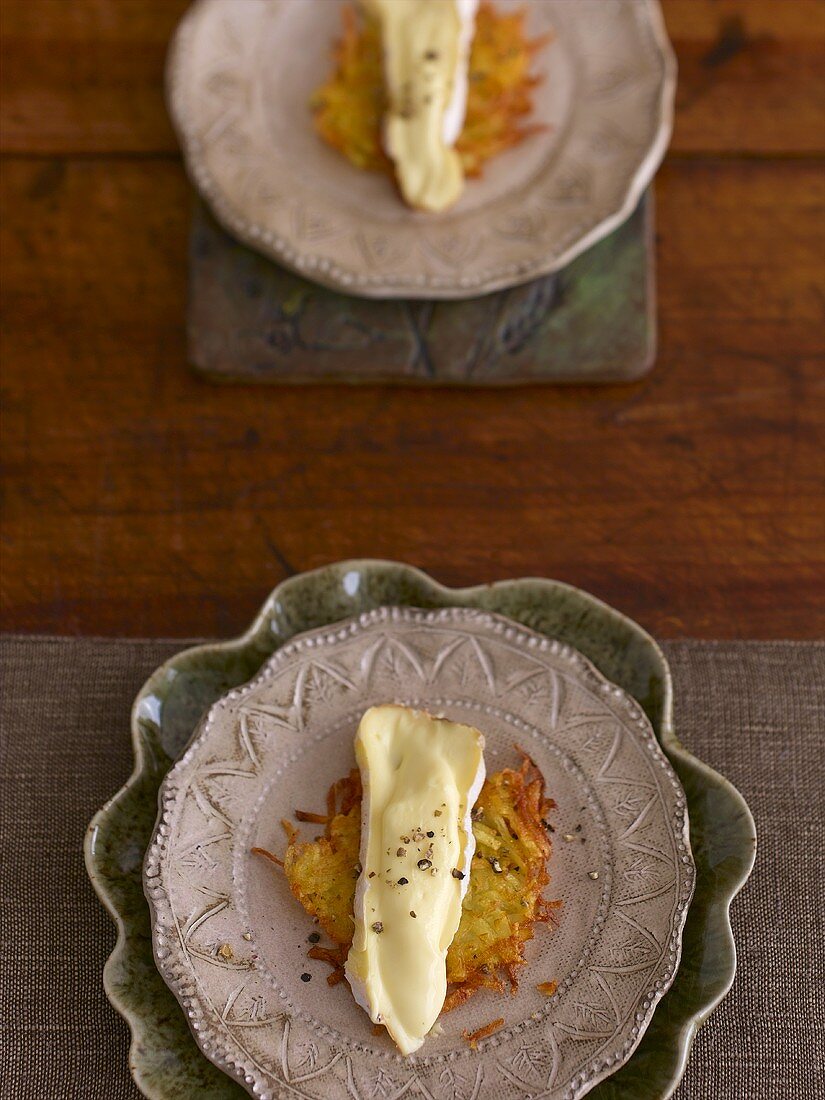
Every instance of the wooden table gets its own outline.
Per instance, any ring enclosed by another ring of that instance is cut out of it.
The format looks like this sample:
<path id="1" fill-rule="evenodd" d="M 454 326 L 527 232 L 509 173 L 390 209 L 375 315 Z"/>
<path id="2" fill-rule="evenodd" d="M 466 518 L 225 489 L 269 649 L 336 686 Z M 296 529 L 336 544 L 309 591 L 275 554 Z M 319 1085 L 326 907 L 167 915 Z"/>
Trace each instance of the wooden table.
<path id="1" fill-rule="evenodd" d="M 579 584 L 627 612 L 659 636 L 808 637 L 824 634 L 825 498 L 822 439 L 825 349 L 824 4 L 819 0 L 665 0 L 665 12 L 682 68 L 673 148 L 657 180 L 661 347 L 655 371 L 635 386 L 509 392 L 219 388 L 197 379 L 186 365 L 183 322 L 190 192 L 162 102 L 163 50 L 187 0 L 4 0 L 2 38 L 3 479 L 2 604 L 5 630 L 109 635 L 225 635 L 242 629 L 271 586 L 291 573 L 347 556 L 401 557 L 453 585 L 537 573 Z"/>

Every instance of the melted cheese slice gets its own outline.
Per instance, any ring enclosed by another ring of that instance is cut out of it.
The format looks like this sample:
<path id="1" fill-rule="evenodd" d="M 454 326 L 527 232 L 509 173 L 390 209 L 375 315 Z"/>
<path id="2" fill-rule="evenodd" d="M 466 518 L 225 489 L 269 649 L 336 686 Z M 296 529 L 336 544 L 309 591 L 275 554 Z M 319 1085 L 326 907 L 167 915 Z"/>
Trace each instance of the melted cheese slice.
<path id="1" fill-rule="evenodd" d="M 356 999 L 375 1023 L 383 1023 L 403 1054 L 415 1052 L 436 1022 L 446 996 L 446 954 L 460 923 L 462 901 L 468 885 L 471 861 L 475 848 L 470 813 L 484 781 L 483 737 L 476 729 L 399 706 L 388 705 L 370 708 L 362 718 L 354 744 L 363 784 L 361 848 L 361 871 L 356 889 L 354 938 L 346 963 L 346 975 Z"/>
<path id="2" fill-rule="evenodd" d="M 463 127 L 467 96 L 467 68 L 478 0 L 361 0 L 365 10 L 378 19 L 382 38 L 384 73 L 389 102 L 384 131 L 385 150 L 394 162 L 401 194 L 410 205 L 427 211 L 441 211 L 456 201 L 464 188 L 464 175 L 460 157 L 453 147 Z"/>

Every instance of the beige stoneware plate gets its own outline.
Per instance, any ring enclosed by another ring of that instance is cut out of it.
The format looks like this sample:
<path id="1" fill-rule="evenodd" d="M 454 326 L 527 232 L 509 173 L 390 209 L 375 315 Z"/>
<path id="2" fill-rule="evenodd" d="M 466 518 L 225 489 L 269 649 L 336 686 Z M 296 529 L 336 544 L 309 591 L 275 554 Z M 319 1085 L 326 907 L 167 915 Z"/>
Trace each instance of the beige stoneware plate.
<path id="1" fill-rule="evenodd" d="M 498 9 L 527 6 L 530 35 L 552 33 L 551 41 L 537 55 L 534 71 L 545 77 L 536 92 L 533 119 L 546 128 L 487 164 L 482 180 L 470 180 L 458 205 L 442 215 L 416 213 L 404 206 L 390 178 L 360 171 L 320 141 L 313 129 L 308 99 L 330 70 L 330 48 L 340 32 L 340 0 L 196 0 L 179 27 L 170 53 L 167 77 L 169 105 L 192 179 L 225 227 L 241 240 L 309 278 L 350 293 L 374 297 L 460 298 L 500 289 L 558 270 L 626 219 L 655 172 L 670 138 L 676 66 L 657 0 L 494 0 Z"/>
<path id="2" fill-rule="evenodd" d="M 191 744 L 162 784 L 157 832 L 146 856 L 144 882 L 152 914 L 156 964 L 186 1012 L 197 1041 L 205 1054 L 259 1097 L 354 1098 L 410 1094 L 436 1099 L 481 1097 L 574 1100 L 629 1059 L 678 967 L 682 930 L 695 881 L 684 793 L 640 707 L 575 651 L 496 615 L 470 609 L 423 611 L 384 608 L 295 639 L 276 652 L 253 681 L 221 698 L 204 717 Z M 353 767 L 353 737 L 361 713 L 371 704 L 390 701 L 420 706 L 478 726 L 486 735 L 488 773 L 518 761 L 516 744 L 530 753 L 546 777 L 548 792 L 558 804 L 549 896 L 564 901 L 557 929 L 537 928 L 516 996 L 482 993 L 442 1019 L 442 1032 L 405 1060 L 386 1036 L 376 1037 L 345 984 L 329 988 L 324 964 L 305 959 L 312 922 L 293 898 L 279 869 L 249 853 L 255 845 L 281 852 L 285 843 L 278 821 L 298 808 L 321 808 L 328 785 Z M 472 1051 L 460 1034 L 500 1017 L 505 1026 Z M 536 990 L 537 982 L 557 981 L 557 993 L 548 999 Z"/>

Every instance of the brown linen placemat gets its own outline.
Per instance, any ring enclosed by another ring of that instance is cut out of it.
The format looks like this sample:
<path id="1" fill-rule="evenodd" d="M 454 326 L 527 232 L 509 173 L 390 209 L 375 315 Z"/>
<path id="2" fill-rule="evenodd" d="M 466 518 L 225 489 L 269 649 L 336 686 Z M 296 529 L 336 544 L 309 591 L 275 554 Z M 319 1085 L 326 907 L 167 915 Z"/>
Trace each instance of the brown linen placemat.
<path id="1" fill-rule="evenodd" d="M 151 670 L 185 645 L 180 641 L 114 641 L 11 637 L 0 638 L 0 849 L 0 1098 L 11 1100 L 139 1100 L 128 1072 L 128 1028 L 104 998 L 100 972 L 115 940 L 114 926 L 86 879 L 82 856 L 84 830 L 93 813 L 125 781 L 131 769 L 129 714 L 132 699 Z M 825 1072 L 825 926 L 821 886 L 825 830 L 825 643 L 672 642 L 665 646 L 675 680 L 676 728 L 686 746 L 737 784 L 755 813 L 760 846 L 754 875 L 733 907 L 733 926 L 739 948 L 739 973 L 732 992 L 699 1033 L 677 1100 L 808 1100 L 820 1096 Z"/>

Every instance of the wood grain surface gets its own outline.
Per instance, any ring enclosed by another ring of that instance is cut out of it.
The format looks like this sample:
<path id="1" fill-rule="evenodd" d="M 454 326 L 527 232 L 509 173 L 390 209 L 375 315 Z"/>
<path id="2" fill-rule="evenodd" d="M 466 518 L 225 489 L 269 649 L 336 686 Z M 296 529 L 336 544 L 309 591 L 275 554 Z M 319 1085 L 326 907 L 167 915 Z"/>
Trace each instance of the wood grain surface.
<path id="1" fill-rule="evenodd" d="M 11 630 L 112 635 L 223 635 L 241 630 L 271 586 L 290 573 L 348 556 L 387 556 L 411 561 L 452 585 L 537 573 L 582 585 L 662 636 L 811 637 L 825 634 L 825 465 L 823 458 L 825 307 L 825 4 L 816 0 L 666 0 L 663 7 L 682 67 L 675 138 L 657 182 L 660 349 L 654 372 L 636 385 L 508 392 L 223 388 L 198 380 L 185 362 L 186 243 L 191 197 L 162 102 L 164 46 L 186 0 L 3 0 L 0 42 L 2 161 L 0 225 L 3 419 L 2 626 Z"/>

